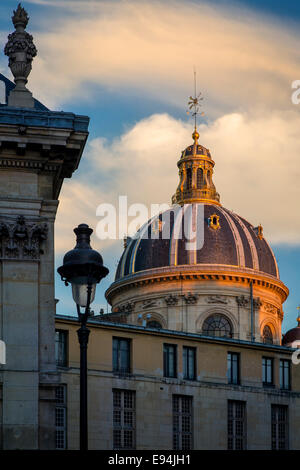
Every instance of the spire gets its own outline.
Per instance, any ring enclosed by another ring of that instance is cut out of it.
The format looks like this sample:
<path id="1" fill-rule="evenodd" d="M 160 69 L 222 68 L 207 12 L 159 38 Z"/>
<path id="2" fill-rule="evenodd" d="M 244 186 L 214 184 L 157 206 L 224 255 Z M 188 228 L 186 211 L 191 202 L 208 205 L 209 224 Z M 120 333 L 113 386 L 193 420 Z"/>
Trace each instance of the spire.
<path id="1" fill-rule="evenodd" d="M 194 118 L 194 131 L 192 135 L 196 145 L 197 145 L 199 137 L 199 134 L 197 130 L 197 115 L 200 114 L 201 116 L 205 116 L 203 112 L 200 113 L 201 101 L 203 101 L 203 98 L 201 92 L 197 95 L 196 73 L 196 69 L 194 67 L 194 97 L 192 96 L 189 97 L 188 108 L 187 114 L 191 114 Z"/>
<path id="2" fill-rule="evenodd" d="M 196 85 L 196 73 L 194 70 L 194 97 L 190 95 L 188 104 L 189 110 L 186 112 L 194 117 L 194 130 L 192 136 L 194 143 L 183 151 L 180 159 L 177 164 L 179 171 L 179 176 L 180 180 L 176 192 L 172 198 L 172 203 L 181 205 L 196 202 L 208 203 L 220 205 L 220 197 L 216 190 L 212 179 L 214 164 L 208 149 L 199 144 L 198 140 L 200 136 L 197 127 L 197 117 L 199 114 L 203 116 L 203 112 L 200 113 L 201 102 L 203 99 L 200 92 L 197 96 Z"/>
<path id="3" fill-rule="evenodd" d="M 8 104 L 9 106 L 34 108 L 34 101 L 31 92 L 26 88 L 27 78 L 31 71 L 33 58 L 37 55 L 37 50 L 33 42 L 33 37 L 25 31 L 29 18 L 25 9 L 19 4 L 17 8 L 13 13 L 12 19 L 15 29 L 15 31 L 8 36 L 8 41 L 3 52 L 9 57 L 9 66 L 13 75 L 16 86 L 10 93 L 8 99 Z"/>

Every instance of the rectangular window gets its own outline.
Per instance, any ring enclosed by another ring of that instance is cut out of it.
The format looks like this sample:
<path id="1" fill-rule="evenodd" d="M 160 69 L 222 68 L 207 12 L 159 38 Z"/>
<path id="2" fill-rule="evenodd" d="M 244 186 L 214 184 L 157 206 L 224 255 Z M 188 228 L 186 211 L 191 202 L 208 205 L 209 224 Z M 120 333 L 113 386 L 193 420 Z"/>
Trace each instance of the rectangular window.
<path id="1" fill-rule="evenodd" d="M 168 377 L 173 378 L 177 377 L 177 349 L 176 345 L 166 344 L 164 344 L 163 351 L 164 373 L 164 377 Z"/>
<path id="2" fill-rule="evenodd" d="M 173 450 L 192 450 L 193 446 L 193 427 L 192 404 L 192 397 L 187 396 L 173 395 Z"/>
<path id="3" fill-rule="evenodd" d="M 130 373 L 131 368 L 130 365 L 130 358 L 131 340 L 123 338 L 113 338 L 113 371 L 121 373 Z"/>
<path id="4" fill-rule="evenodd" d="M 187 380 L 195 380 L 196 376 L 196 348 L 190 347 L 183 347 L 183 378 Z"/>
<path id="5" fill-rule="evenodd" d="M 264 386 L 273 386 L 273 358 L 263 357 L 262 360 L 262 381 Z"/>
<path id="6" fill-rule="evenodd" d="M 271 420 L 272 432 L 271 430 L 272 438 L 272 450 L 288 450 L 288 407 L 281 405 L 271 405 Z"/>
<path id="7" fill-rule="evenodd" d="M 238 401 L 228 400 L 228 450 L 246 450 L 246 403 L 242 401 Z"/>
<path id="8" fill-rule="evenodd" d="M 113 449 L 135 449 L 136 416 L 135 399 L 135 392 L 127 390 L 119 390 L 113 389 Z"/>
<path id="9" fill-rule="evenodd" d="M 67 367 L 68 363 L 68 331 L 66 330 L 56 330 L 55 333 L 55 350 L 56 364 L 59 366 Z"/>
<path id="10" fill-rule="evenodd" d="M 289 390 L 291 389 L 290 376 L 290 361 L 288 360 L 281 359 L 280 362 L 280 388 L 284 390 Z"/>
<path id="11" fill-rule="evenodd" d="M 239 374 L 240 366 L 240 355 L 241 354 L 237 353 L 228 352 L 227 357 L 227 371 L 228 383 L 233 384 L 239 384 L 240 382 L 240 372 Z"/>
<path id="12" fill-rule="evenodd" d="M 66 416 L 67 412 L 66 391 L 66 385 L 58 385 L 55 390 L 56 399 L 55 418 L 55 426 L 56 430 L 55 435 L 56 449 L 67 449 L 67 421 Z"/>

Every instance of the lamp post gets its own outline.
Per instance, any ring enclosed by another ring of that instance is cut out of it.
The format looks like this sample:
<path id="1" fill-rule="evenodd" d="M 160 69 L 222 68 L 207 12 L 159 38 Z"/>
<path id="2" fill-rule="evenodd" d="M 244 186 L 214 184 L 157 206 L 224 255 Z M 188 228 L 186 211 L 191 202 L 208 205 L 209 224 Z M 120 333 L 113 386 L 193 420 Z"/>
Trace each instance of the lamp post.
<path id="1" fill-rule="evenodd" d="M 90 247 L 90 237 L 93 231 L 87 224 L 81 224 L 74 229 L 77 238 L 77 242 L 74 249 L 66 253 L 63 259 L 63 265 L 57 269 L 58 272 L 66 285 L 72 284 L 72 295 L 77 307 L 78 320 L 81 326 L 77 331 L 80 348 L 80 450 L 88 450 L 88 444 L 87 402 L 87 349 L 90 330 L 86 326 L 91 304 L 95 298 L 96 284 L 110 272 L 103 264 L 102 256 Z M 81 308 L 85 309 L 82 314 Z"/>

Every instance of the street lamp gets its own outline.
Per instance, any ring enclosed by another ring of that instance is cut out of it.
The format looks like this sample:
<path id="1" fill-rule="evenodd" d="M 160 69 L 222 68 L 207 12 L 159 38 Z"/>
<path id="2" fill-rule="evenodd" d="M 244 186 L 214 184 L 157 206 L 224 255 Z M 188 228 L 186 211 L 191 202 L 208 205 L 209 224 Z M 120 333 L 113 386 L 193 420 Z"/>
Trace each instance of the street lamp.
<path id="1" fill-rule="evenodd" d="M 74 229 L 77 238 L 77 242 L 74 249 L 66 253 L 63 259 L 63 265 L 57 269 L 58 272 L 66 285 L 71 284 L 72 288 L 72 295 L 77 307 L 78 319 L 81 325 L 77 332 L 80 345 L 80 450 L 87 450 L 88 445 L 87 406 L 87 348 L 90 331 L 86 325 L 90 309 L 90 305 L 94 300 L 97 283 L 108 274 L 109 270 L 104 266 L 102 256 L 90 247 L 90 237 L 93 231 L 87 224 L 81 224 Z M 81 308 L 84 308 L 84 313 L 81 313 Z"/>

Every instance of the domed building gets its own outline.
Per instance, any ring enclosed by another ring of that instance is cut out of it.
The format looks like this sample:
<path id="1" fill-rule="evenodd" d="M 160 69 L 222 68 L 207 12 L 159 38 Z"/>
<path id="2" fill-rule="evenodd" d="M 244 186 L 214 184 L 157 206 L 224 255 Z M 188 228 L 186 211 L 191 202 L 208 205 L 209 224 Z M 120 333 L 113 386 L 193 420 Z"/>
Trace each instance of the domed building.
<path id="1" fill-rule="evenodd" d="M 223 207 L 213 181 L 214 162 L 208 149 L 198 143 L 199 135 L 195 128 L 192 144 L 183 151 L 177 165 L 179 169 L 179 185 L 172 199 L 173 207 L 148 221 L 132 239 L 127 238 L 124 251 L 118 265 L 115 281 L 106 292 L 107 301 L 111 304 L 114 315 L 131 324 L 141 324 L 154 327 L 260 342 L 280 344 L 283 315 L 282 305 L 288 295 L 288 289 L 280 280 L 276 259 L 263 233 L 262 226 L 256 227 L 242 217 Z"/>
<path id="2" fill-rule="evenodd" d="M 298 326 L 287 331 L 283 337 L 282 340 L 282 345 L 294 348 L 299 348 L 300 342 L 300 314 L 297 319 Z M 294 343 L 298 342 L 297 343 L 297 344 Z"/>
<path id="3" fill-rule="evenodd" d="M 179 184 L 170 207 L 148 221 L 131 239 L 127 237 L 114 281 L 106 292 L 107 301 L 112 305 L 112 313 L 93 316 L 88 321 L 91 339 L 88 356 L 91 425 L 90 442 L 94 449 L 168 449 L 179 450 L 202 449 L 234 450 L 249 449 L 300 449 L 300 439 L 298 428 L 300 417 L 300 369 L 292 361 L 293 348 L 281 345 L 282 306 L 288 295 L 288 289 L 280 280 L 276 259 L 264 236 L 262 226 L 255 227 L 242 217 L 223 207 L 213 182 L 214 163 L 209 150 L 198 143 L 199 135 L 195 129 L 192 144 L 184 150 L 178 163 Z M 57 358 L 61 375 L 62 390 L 72 390 L 79 382 L 79 352 L 77 344 L 77 320 L 56 314 L 56 325 L 61 353 Z M 78 404 L 76 394 L 70 392 L 64 406 L 68 411 L 69 430 L 74 428 Z M 78 433 L 68 431 L 69 449 L 78 447 Z"/>
<path id="4" fill-rule="evenodd" d="M 293 362 L 293 349 L 289 345 L 299 337 L 300 326 L 287 333 L 281 346 L 282 305 L 288 294 L 286 286 L 280 281 L 276 261 L 260 226 L 256 227 L 222 206 L 212 179 L 214 166 L 209 150 L 199 144 L 198 131 L 193 132 L 193 144 L 184 150 L 178 163 L 180 180 L 171 208 L 148 221 L 133 239 L 128 239 L 118 267 L 115 280 L 105 294 L 113 309 L 112 314 L 89 315 L 86 319 L 85 337 L 89 339 L 87 359 L 87 389 L 83 387 L 84 345 L 78 345 L 78 317 L 54 313 L 57 300 L 54 296 L 54 223 L 62 184 L 78 167 L 88 134 L 89 117 L 70 113 L 50 111 L 35 99 L 25 85 L 36 50 L 31 37 L 25 30 L 30 17 L 19 4 L 12 18 L 16 30 L 9 37 L 5 48 L 15 79 L 15 85 L 0 74 L 0 131 L 1 135 L 0 174 L 1 269 L 0 350 L 0 450 L 28 450 L 77 449 L 88 441 L 88 449 L 117 451 L 106 455 L 110 464 L 134 463 L 135 450 L 223 450 L 300 449 L 300 367 Z M 153 455 L 153 463 L 190 463 L 189 454 L 158 452 Z M 80 407 L 80 388 L 89 400 L 87 417 Z M 87 418 L 88 430 L 80 435 L 80 424 L 84 424 Z M 124 461 L 120 450 L 131 450 Z M 158 460 L 160 455 L 168 457 L 165 461 Z"/>

